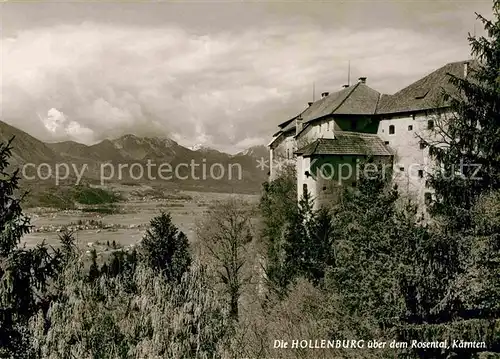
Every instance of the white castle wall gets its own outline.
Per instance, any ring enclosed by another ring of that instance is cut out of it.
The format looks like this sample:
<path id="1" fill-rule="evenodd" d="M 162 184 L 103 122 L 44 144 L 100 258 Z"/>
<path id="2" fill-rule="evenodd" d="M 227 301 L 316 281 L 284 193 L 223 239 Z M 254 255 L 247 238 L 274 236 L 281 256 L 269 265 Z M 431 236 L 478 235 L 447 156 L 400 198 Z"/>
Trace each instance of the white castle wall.
<path id="1" fill-rule="evenodd" d="M 434 121 L 435 126 L 439 120 L 434 114 L 416 113 L 412 114 L 396 115 L 384 118 L 379 121 L 376 134 L 384 141 L 394 154 L 393 168 L 394 172 L 394 180 L 403 195 L 410 197 L 418 203 L 420 207 L 425 209 L 425 197 L 433 191 L 426 186 L 427 174 L 433 171 L 434 166 L 429 154 L 428 148 L 420 148 L 420 137 L 433 140 L 433 132 L 428 129 L 429 121 Z M 293 133 L 279 142 L 271 152 L 271 161 L 277 157 L 278 153 L 283 158 L 287 158 L 287 150 L 290 154 L 318 138 L 334 138 L 334 133 L 340 130 L 340 126 L 331 118 L 327 118 L 304 129 L 296 141 Z M 321 203 L 321 198 L 325 184 L 317 181 L 311 176 L 306 176 L 304 172 L 310 168 L 310 159 L 301 157 L 295 158 L 288 156 L 290 162 L 295 161 L 297 173 L 297 186 L 298 198 L 302 197 L 305 184 L 317 203 Z M 328 187 L 324 194 L 338 192 Z M 392 126 L 394 133 L 390 131 Z"/>
<path id="2" fill-rule="evenodd" d="M 294 153 L 296 150 L 296 142 L 294 138 L 295 133 L 291 132 L 284 135 L 274 143 L 270 147 L 270 180 L 275 179 L 279 173 L 280 167 L 279 163 L 288 163 L 294 161 Z"/>
<path id="3" fill-rule="evenodd" d="M 433 169 L 433 163 L 430 157 L 428 148 L 421 148 L 420 143 L 420 138 L 429 139 L 433 138 L 432 131 L 428 130 L 429 121 L 433 121 L 436 125 L 436 117 L 432 115 L 428 116 L 424 114 L 417 114 L 413 115 L 408 115 L 396 116 L 381 120 L 379 124 L 378 135 L 390 148 L 394 154 L 394 179 L 402 193 L 404 193 L 416 200 L 419 205 L 423 205 L 425 198 L 425 193 L 430 191 L 426 186 L 426 180 L 429 174 Z M 391 126 L 393 126 L 394 133 L 390 133 Z"/>

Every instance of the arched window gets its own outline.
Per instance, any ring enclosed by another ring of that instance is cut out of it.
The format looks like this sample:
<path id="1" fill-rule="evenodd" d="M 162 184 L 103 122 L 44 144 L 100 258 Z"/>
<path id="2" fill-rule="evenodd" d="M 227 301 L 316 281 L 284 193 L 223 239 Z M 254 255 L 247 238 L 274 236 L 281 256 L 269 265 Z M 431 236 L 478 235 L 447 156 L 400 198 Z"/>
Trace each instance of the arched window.
<path id="1" fill-rule="evenodd" d="M 389 128 L 389 134 L 395 134 L 395 127 L 394 125 L 390 125 Z"/>

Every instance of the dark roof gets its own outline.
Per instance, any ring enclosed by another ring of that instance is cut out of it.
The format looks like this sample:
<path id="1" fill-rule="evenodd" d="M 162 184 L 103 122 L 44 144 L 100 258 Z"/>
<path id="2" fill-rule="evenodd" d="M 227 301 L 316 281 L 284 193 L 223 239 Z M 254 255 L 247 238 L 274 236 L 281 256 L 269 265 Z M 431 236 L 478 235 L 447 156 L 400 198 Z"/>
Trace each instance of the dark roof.
<path id="1" fill-rule="evenodd" d="M 295 131 L 296 121 L 306 110 L 307 112 L 307 108 L 300 113 L 294 117 L 278 125 L 278 126 L 280 129 L 274 136 L 278 134 L 283 132 L 284 133 L 291 131 Z"/>
<path id="2" fill-rule="evenodd" d="M 392 154 L 384 143 L 377 135 L 353 132 L 337 132 L 334 139 L 318 139 L 295 152 L 295 153 L 306 157 L 316 155 L 364 155 L 387 156 L 392 156 Z"/>
<path id="3" fill-rule="evenodd" d="M 303 110 L 297 115 L 294 117 L 283 122 L 278 125 L 279 128 L 284 131 L 287 131 L 287 127 L 289 130 L 292 125 L 294 129 L 295 127 L 295 123 L 296 119 L 300 117 L 310 106 L 309 106 Z"/>
<path id="4" fill-rule="evenodd" d="M 399 91 L 393 95 L 382 95 L 377 111 L 378 114 L 385 114 L 418 111 L 433 109 L 440 107 L 445 107 L 449 105 L 442 100 L 443 90 L 449 93 L 453 91 L 454 87 L 449 81 L 450 77 L 448 74 L 463 78 L 464 76 L 464 67 L 466 62 L 471 67 L 475 65 L 474 61 L 469 60 L 450 63 L 436 70 L 424 77 Z"/>
<path id="5" fill-rule="evenodd" d="M 278 127 L 283 128 L 289 124 L 289 123 L 293 121 L 298 117 L 296 116 L 291 119 L 286 120 L 286 121 L 278 125 Z"/>
<path id="6" fill-rule="evenodd" d="M 282 129 L 282 132 L 285 133 L 291 131 L 295 131 L 296 125 L 296 119 L 293 120 L 293 121 L 289 123 L 286 127 Z"/>
<path id="7" fill-rule="evenodd" d="M 273 137 L 275 137 L 282 133 L 295 132 L 296 126 L 296 119 L 298 116 L 297 117 L 293 119 L 286 122 L 288 124 L 285 126 L 280 128 L 277 132 L 273 134 Z"/>
<path id="8" fill-rule="evenodd" d="M 380 95 L 377 91 L 369 87 L 363 83 L 359 82 L 353 85 L 331 94 L 315 102 L 310 106 L 300 115 L 304 123 L 310 122 L 316 119 L 329 115 L 367 115 L 374 114 L 376 110 Z"/>
<path id="9" fill-rule="evenodd" d="M 361 115 L 388 114 L 428 110 L 448 106 L 441 99 L 443 89 L 449 93 L 455 88 L 449 82 L 448 72 L 462 78 L 464 74 L 464 64 L 469 62 L 471 70 L 477 63 L 473 60 L 469 60 L 450 63 L 438 69 L 421 79 L 392 95 L 382 94 L 360 82 L 324 97 L 305 109 L 298 115 L 280 124 L 280 128 L 276 135 L 282 132 L 289 132 L 295 130 L 297 118 L 301 117 L 304 125 L 315 120 L 328 115 Z"/>

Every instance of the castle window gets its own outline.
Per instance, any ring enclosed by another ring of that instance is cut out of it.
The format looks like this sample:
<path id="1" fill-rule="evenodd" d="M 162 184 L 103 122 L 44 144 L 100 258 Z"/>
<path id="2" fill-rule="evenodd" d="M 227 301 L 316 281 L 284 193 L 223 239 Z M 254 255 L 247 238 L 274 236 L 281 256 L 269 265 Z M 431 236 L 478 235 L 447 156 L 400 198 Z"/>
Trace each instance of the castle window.
<path id="1" fill-rule="evenodd" d="M 289 149 L 287 149 L 287 159 L 290 159 L 289 154 Z"/>
<path id="2" fill-rule="evenodd" d="M 424 200 L 426 205 L 429 205 L 432 201 L 432 194 L 430 192 L 426 192 L 424 195 Z"/>
<path id="3" fill-rule="evenodd" d="M 308 192 L 308 188 L 306 183 L 304 183 L 303 186 L 303 195 L 307 194 Z"/>
<path id="4" fill-rule="evenodd" d="M 390 125 L 389 128 L 389 134 L 395 134 L 395 127 L 394 125 Z"/>
<path id="5" fill-rule="evenodd" d="M 385 145 L 389 145 L 389 141 L 385 141 L 385 143 L 384 141 Z"/>
<path id="6" fill-rule="evenodd" d="M 413 126 L 411 125 L 408 126 L 408 131 L 412 131 L 413 130 Z"/>
<path id="7" fill-rule="evenodd" d="M 418 174 L 419 178 L 423 178 L 423 170 L 418 170 Z"/>
<path id="8" fill-rule="evenodd" d="M 323 186 L 323 191 L 326 191 L 327 187 L 325 186 Z"/>
<path id="9" fill-rule="evenodd" d="M 424 142 L 422 141 L 420 141 L 420 142 L 419 146 L 420 144 L 420 149 L 425 149 L 425 147 L 426 147 Z"/>
<path id="10" fill-rule="evenodd" d="M 400 167 L 400 169 L 399 167 L 400 171 L 404 171 L 404 167 Z"/>
<path id="11" fill-rule="evenodd" d="M 427 127 L 430 131 L 431 130 L 434 128 L 434 121 L 432 120 L 428 120 L 428 124 Z"/>

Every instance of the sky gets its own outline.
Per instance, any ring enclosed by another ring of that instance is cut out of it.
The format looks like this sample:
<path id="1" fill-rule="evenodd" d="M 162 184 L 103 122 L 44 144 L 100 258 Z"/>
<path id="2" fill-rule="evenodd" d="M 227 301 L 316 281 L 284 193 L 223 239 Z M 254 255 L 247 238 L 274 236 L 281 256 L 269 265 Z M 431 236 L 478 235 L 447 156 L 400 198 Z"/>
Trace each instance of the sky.
<path id="1" fill-rule="evenodd" d="M 393 93 L 449 62 L 470 59 L 468 32 L 483 35 L 482 25 L 476 18 L 475 12 L 491 18 L 492 1 L 435 0 L 431 1 L 251 1 L 222 1 L 130 2 L 8 2 L 0 4 L 0 119 L 48 142 L 71 140 L 89 144 L 131 133 L 140 136 L 169 137 L 186 146 L 199 144 L 232 153 L 269 142 L 278 125 L 302 111 L 313 98 L 318 99 L 321 93 L 338 91 L 347 82 L 349 60 L 351 84 L 362 76 L 367 77 L 367 85 L 383 93 Z"/>

